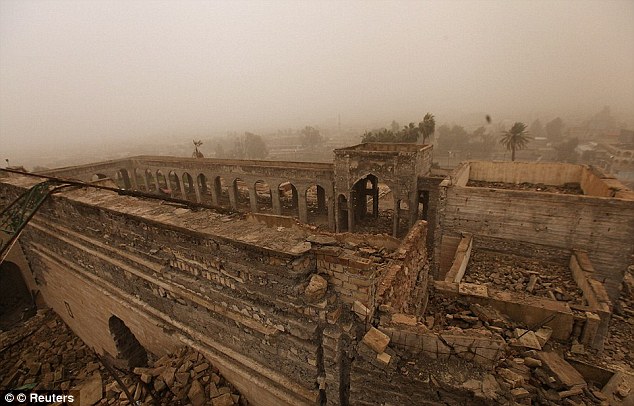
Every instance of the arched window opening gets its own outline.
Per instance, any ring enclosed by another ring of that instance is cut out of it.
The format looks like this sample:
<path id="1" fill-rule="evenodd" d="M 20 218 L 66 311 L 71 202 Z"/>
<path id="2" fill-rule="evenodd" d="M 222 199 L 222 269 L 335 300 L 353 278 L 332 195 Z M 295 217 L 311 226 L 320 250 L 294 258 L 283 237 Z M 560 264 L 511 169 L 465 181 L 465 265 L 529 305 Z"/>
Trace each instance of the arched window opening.
<path id="1" fill-rule="evenodd" d="M 127 368 L 142 367 L 147 366 L 148 357 L 145 349 L 139 342 L 132 332 L 121 319 L 114 315 L 109 318 L 109 330 L 114 340 L 117 351 L 116 359 L 124 363 Z"/>
<path id="2" fill-rule="evenodd" d="M 157 191 L 156 186 L 156 182 L 151 170 L 147 169 L 145 172 L 146 182 L 148 186 L 148 192 L 155 192 Z"/>
<path id="3" fill-rule="evenodd" d="M 171 191 L 171 196 L 174 197 L 182 198 L 181 194 L 181 185 L 180 180 L 178 176 L 174 171 L 170 171 L 168 175 L 169 188 Z"/>
<path id="4" fill-rule="evenodd" d="M 218 205 L 225 207 L 229 207 L 230 203 L 228 186 L 224 178 L 220 176 L 216 176 L 214 180 L 214 187 L 215 191 L 218 201 Z"/>
<path id="5" fill-rule="evenodd" d="M 356 181 L 353 186 L 351 192 L 354 232 L 377 234 L 381 233 L 391 235 L 393 231 L 394 210 L 395 206 L 392 190 L 385 183 L 381 183 L 376 175 L 370 174 Z"/>
<path id="6" fill-rule="evenodd" d="M 187 200 L 196 201 L 196 195 L 194 182 L 192 177 L 189 173 L 185 172 L 182 176 L 182 178 L 184 190 Z"/>
<path id="7" fill-rule="evenodd" d="M 245 183 L 241 178 L 235 178 L 232 184 L 235 195 L 235 203 L 237 208 L 245 210 L 249 210 L 250 206 L 249 188 L 247 183 Z"/>
<path id="8" fill-rule="evenodd" d="M 259 212 L 266 212 L 271 213 L 273 210 L 272 196 L 270 186 L 266 182 L 262 180 L 258 180 L 254 185 L 255 193 L 256 191 L 257 208 Z"/>
<path id="9" fill-rule="evenodd" d="M 117 170 L 116 178 L 115 182 L 120 189 L 132 189 L 132 185 L 129 173 L 128 173 L 127 169 L 122 168 L 118 172 Z"/>
<path id="10" fill-rule="evenodd" d="M 298 193 L 296 187 L 292 183 L 288 182 L 284 182 L 278 186 L 278 190 L 282 215 L 290 216 L 299 217 L 298 199 Z"/>
<path id="11" fill-rule="evenodd" d="M 159 190 L 160 194 L 170 196 L 172 193 L 166 178 L 164 174 L 163 174 L 161 170 L 157 170 L 156 175 L 156 180 L 159 186 Z"/>
<path id="12" fill-rule="evenodd" d="M 307 211 L 307 217 L 308 223 L 328 227 L 328 213 L 325 189 L 319 185 L 313 185 L 306 189 L 305 195 Z"/>
<path id="13" fill-rule="evenodd" d="M 206 177 L 204 174 L 200 173 L 197 177 L 197 182 L 201 197 L 201 202 L 206 203 L 207 203 L 211 202 L 212 198 L 211 197 L 211 190 Z"/>

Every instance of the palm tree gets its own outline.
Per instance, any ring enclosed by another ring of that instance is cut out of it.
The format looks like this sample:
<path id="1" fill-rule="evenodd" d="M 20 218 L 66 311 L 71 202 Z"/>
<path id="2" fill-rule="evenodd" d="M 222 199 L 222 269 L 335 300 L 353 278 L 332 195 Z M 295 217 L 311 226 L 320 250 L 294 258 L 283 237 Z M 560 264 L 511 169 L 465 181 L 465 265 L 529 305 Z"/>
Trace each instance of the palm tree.
<path id="1" fill-rule="evenodd" d="M 424 145 L 426 140 L 431 138 L 435 131 L 435 118 L 433 114 L 427 113 L 424 117 L 422 122 L 419 122 L 419 128 L 422 135 L 422 140 Z"/>
<path id="2" fill-rule="evenodd" d="M 504 131 L 500 140 L 500 143 L 505 146 L 507 150 L 510 150 L 512 154 L 511 157 L 513 162 L 515 159 L 515 151 L 518 150 L 524 149 L 527 145 L 531 138 L 528 136 L 527 125 L 521 122 L 516 122 L 509 131 Z"/>

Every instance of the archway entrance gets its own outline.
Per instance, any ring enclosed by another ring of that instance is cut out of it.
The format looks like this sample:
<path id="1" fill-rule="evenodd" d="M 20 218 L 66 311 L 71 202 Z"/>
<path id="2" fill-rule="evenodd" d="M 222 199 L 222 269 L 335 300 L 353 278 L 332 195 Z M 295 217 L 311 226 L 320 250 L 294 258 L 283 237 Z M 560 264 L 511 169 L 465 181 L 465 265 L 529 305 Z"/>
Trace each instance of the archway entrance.
<path id="1" fill-rule="evenodd" d="M 363 233 L 393 235 L 394 229 L 395 203 L 393 193 L 388 185 L 379 181 L 378 177 L 372 174 L 370 174 L 356 181 L 351 190 L 351 194 L 353 215 L 353 231 Z"/>
<path id="2" fill-rule="evenodd" d="M 36 310 L 32 297 L 24 280 L 20 269 L 15 263 L 8 261 L 4 261 L 0 266 L 0 330 L 7 330 L 17 323 L 34 315 Z"/>
<path id="3" fill-rule="evenodd" d="M 115 342 L 115 345 L 117 349 L 117 361 L 122 363 L 126 368 L 143 367 L 147 366 L 148 359 L 146 350 L 144 348 L 139 342 L 131 331 L 121 319 L 114 315 L 109 318 L 109 330 Z"/>

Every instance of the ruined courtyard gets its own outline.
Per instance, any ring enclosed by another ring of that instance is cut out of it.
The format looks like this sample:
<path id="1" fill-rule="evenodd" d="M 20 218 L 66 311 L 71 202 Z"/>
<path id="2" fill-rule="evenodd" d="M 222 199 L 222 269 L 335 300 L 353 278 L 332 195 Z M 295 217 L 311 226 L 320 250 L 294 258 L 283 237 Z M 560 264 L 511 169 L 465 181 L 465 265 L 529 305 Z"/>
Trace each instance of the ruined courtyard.
<path id="1" fill-rule="evenodd" d="M 5 171 L 0 178 L 0 205 L 4 207 L 43 180 L 77 182 L 50 196 L 30 221 L 2 265 L 2 287 L 21 294 L 2 303 L 7 322 L 0 336 L 2 390 L 29 385 L 71 390 L 93 384 L 95 404 L 159 404 L 348 405 L 445 404 L 630 404 L 634 399 L 633 312 L 634 192 L 594 168 L 573 164 L 467 161 L 448 174 L 433 170 L 431 145 L 369 143 L 335 150 L 333 163 L 250 161 L 143 156 L 48 171 L 37 176 Z M 53 338 L 49 344 L 38 344 L 47 328 Z M 123 385 L 117 384 L 108 369 L 123 377 Z M 33 352 L 20 362 L 17 351 Z M 77 349 L 77 359 L 67 359 L 71 349 Z"/>

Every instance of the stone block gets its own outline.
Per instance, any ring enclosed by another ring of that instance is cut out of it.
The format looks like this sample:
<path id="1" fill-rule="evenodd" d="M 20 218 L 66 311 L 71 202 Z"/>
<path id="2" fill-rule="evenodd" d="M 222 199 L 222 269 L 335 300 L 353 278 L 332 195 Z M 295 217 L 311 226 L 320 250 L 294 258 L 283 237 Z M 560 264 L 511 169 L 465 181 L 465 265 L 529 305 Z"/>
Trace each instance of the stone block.
<path id="1" fill-rule="evenodd" d="M 390 337 L 385 334 L 374 327 L 370 327 L 370 328 L 363 338 L 362 341 L 364 344 L 373 350 L 378 354 L 384 352 L 386 348 L 390 341 Z"/>
<path id="2" fill-rule="evenodd" d="M 397 313 L 392 315 L 391 319 L 392 323 L 399 324 L 401 324 L 411 326 L 416 326 L 417 322 L 417 320 L 416 316 L 399 313 Z"/>

